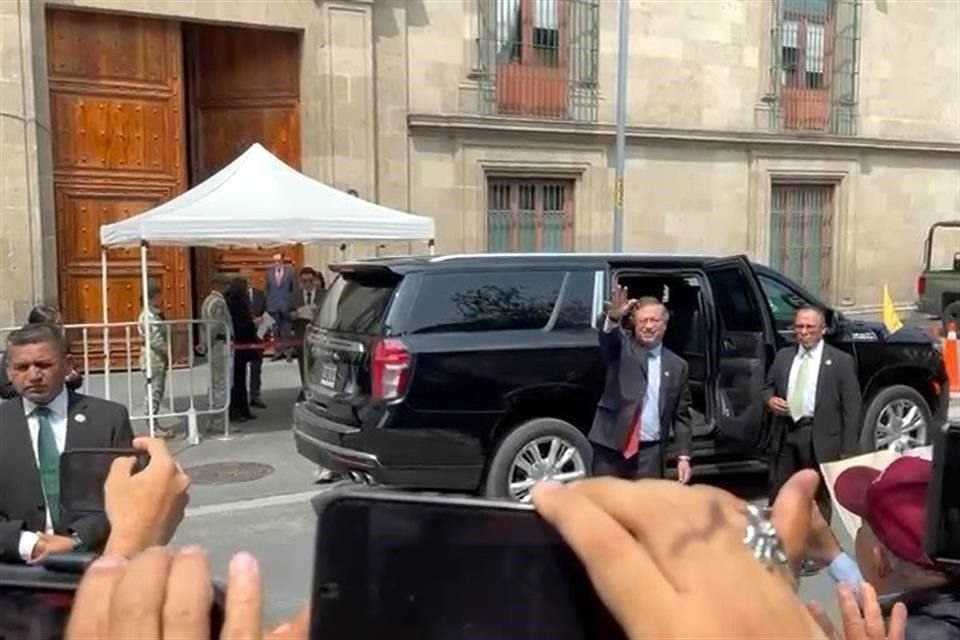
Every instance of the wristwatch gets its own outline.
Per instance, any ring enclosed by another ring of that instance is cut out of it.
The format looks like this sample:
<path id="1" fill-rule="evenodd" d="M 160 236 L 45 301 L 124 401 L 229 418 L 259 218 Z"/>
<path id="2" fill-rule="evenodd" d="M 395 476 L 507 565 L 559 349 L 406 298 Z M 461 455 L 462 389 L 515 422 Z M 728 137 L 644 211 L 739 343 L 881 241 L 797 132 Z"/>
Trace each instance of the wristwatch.
<path id="1" fill-rule="evenodd" d="M 72 532 L 70 537 L 73 542 L 73 551 L 79 551 L 83 549 L 84 544 L 82 539 L 76 532 Z"/>

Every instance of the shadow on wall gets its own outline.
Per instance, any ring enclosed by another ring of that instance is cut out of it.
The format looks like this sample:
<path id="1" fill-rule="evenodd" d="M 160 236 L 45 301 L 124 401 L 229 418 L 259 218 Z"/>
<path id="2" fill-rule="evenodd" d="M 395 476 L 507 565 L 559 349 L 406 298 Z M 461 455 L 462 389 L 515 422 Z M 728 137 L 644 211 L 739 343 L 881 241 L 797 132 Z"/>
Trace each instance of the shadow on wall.
<path id="1" fill-rule="evenodd" d="M 406 13 L 406 27 L 424 27 L 429 25 L 429 20 L 423 0 L 386 0 L 375 2 L 374 7 L 374 39 L 395 37 L 400 35 L 400 29 L 394 17 L 396 9 L 403 9 Z"/>

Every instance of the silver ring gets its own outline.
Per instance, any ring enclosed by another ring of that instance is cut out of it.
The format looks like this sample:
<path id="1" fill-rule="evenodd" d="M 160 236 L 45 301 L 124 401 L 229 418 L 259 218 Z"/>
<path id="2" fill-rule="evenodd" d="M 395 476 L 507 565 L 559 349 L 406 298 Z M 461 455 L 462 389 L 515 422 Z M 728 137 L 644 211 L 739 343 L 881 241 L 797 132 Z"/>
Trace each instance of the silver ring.
<path id="1" fill-rule="evenodd" d="M 788 565 L 788 559 L 777 531 L 771 520 L 771 510 L 767 508 L 761 508 L 751 504 L 746 504 L 746 526 L 743 541 L 756 559 L 770 569 L 778 569 Z"/>

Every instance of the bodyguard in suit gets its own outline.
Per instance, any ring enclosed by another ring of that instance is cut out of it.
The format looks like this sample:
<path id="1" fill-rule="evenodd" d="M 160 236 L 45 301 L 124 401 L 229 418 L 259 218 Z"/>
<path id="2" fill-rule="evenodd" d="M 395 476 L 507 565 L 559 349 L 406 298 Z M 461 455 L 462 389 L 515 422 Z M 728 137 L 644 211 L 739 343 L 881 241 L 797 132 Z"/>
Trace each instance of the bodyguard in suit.
<path id="1" fill-rule="evenodd" d="M 289 344 L 291 328 L 291 318 L 290 309 L 293 299 L 295 288 L 295 278 L 293 269 L 284 262 L 284 257 L 281 252 L 273 255 L 273 264 L 266 272 L 265 281 L 266 310 L 275 321 L 274 330 L 274 336 L 278 344 L 274 359 L 280 359 L 285 353 L 289 359 L 293 356 Z"/>
<path id="2" fill-rule="evenodd" d="M 77 448 L 129 448 L 132 444 L 133 435 L 127 410 L 123 405 L 69 391 L 65 386 L 65 378 L 69 369 L 63 336 L 55 326 L 42 324 L 26 326 L 10 334 L 6 341 L 7 372 L 20 397 L 0 405 L 0 555 L 0 561 L 14 563 L 35 561 L 49 554 L 79 550 L 96 552 L 101 550 L 109 535 L 109 524 L 104 513 L 76 512 L 60 501 L 62 482 L 84 482 L 83 478 L 61 478 L 59 462 L 63 450 Z"/>
<path id="3" fill-rule="evenodd" d="M 666 450 L 671 435 L 675 438 L 678 451 L 677 469 L 679 482 L 688 483 L 691 476 L 690 453 L 692 436 L 687 362 L 662 345 L 669 318 L 668 311 L 660 301 L 651 296 L 629 301 L 625 288 L 615 284 L 613 300 L 600 333 L 601 352 L 606 368 L 605 384 L 588 437 L 593 446 L 593 475 L 610 475 L 625 478 L 660 478 L 664 476 Z"/>
<path id="4" fill-rule="evenodd" d="M 261 401 L 263 351 L 255 350 L 249 354 L 249 369 L 250 373 L 249 384 L 249 406 L 265 409 L 266 405 Z M 266 296 L 263 291 L 249 284 L 248 289 L 250 308 L 255 324 L 259 324 L 267 308 Z"/>
<path id="5" fill-rule="evenodd" d="M 787 479 L 799 470 L 810 468 L 819 470 L 819 464 L 858 454 L 861 420 L 861 396 L 854 359 L 848 354 L 824 343 L 825 315 L 820 309 L 805 307 L 796 311 L 793 329 L 797 345 L 779 350 L 768 372 L 764 390 L 764 401 L 773 418 L 771 439 L 773 457 L 771 462 L 770 497 L 771 503 Z M 821 481 L 816 502 L 829 523 L 831 513 L 829 494 Z"/>
<path id="6" fill-rule="evenodd" d="M 326 293 L 322 276 L 311 267 L 305 266 L 299 271 L 299 286 L 294 298 L 292 307 L 295 345 L 295 351 L 298 361 L 301 383 L 301 392 L 299 400 L 303 400 L 305 383 L 305 364 L 303 354 L 303 344 L 307 329 L 312 320 L 314 315 L 321 305 Z"/>

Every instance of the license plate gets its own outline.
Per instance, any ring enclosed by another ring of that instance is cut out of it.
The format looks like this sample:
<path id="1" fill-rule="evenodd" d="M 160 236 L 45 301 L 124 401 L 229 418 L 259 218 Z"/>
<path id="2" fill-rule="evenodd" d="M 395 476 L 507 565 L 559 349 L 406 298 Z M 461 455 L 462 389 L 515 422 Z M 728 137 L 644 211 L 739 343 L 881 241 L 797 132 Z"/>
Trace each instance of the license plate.
<path id="1" fill-rule="evenodd" d="M 337 377 L 337 365 L 328 363 L 322 366 L 320 380 L 321 387 L 322 386 L 330 388 L 335 388 Z"/>

